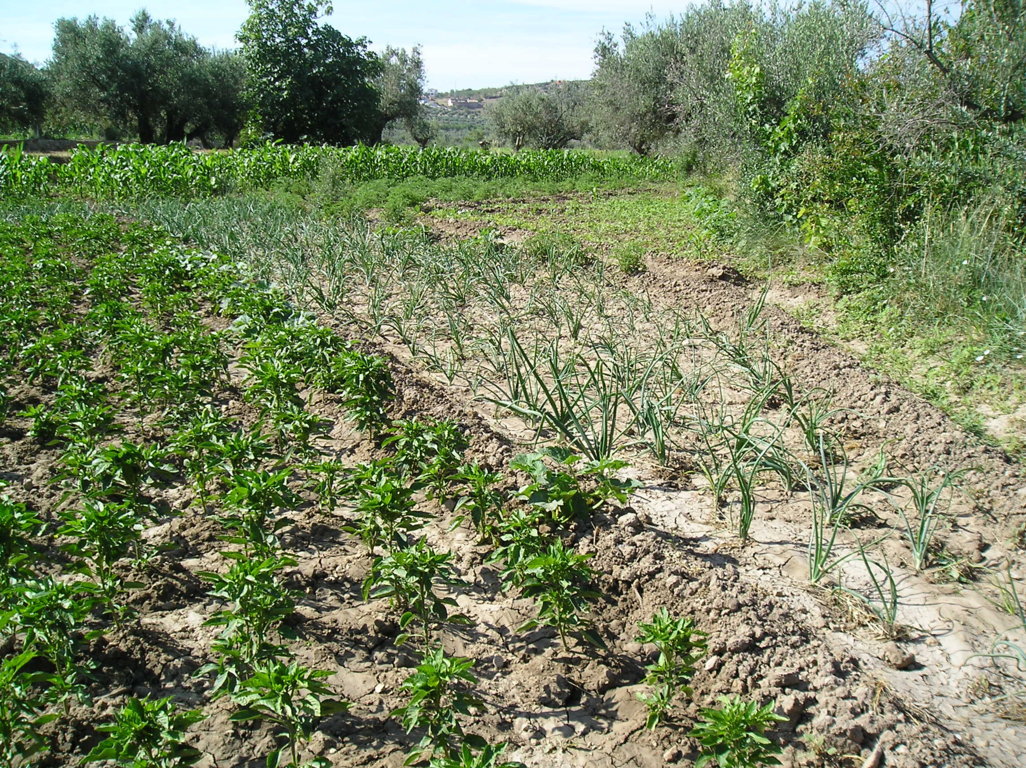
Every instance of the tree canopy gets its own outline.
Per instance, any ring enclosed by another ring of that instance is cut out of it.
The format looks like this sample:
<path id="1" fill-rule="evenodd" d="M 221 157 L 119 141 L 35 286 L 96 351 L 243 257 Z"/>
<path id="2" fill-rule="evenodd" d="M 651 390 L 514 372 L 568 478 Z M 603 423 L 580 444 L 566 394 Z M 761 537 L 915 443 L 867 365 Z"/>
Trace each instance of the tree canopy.
<path id="1" fill-rule="evenodd" d="M 19 56 L 0 54 L 0 131 L 32 129 L 38 130 L 45 116 L 48 86 L 45 74 Z"/>
<path id="2" fill-rule="evenodd" d="M 266 133 L 288 142 L 306 141 L 345 144 L 374 140 L 377 128 L 379 95 L 372 80 L 381 73 L 383 64 L 367 49 L 366 38 L 351 39 L 331 26 L 317 23 L 318 16 L 332 12 L 330 4 L 321 0 L 302 2 L 295 0 L 249 0 L 250 12 L 238 35 L 248 74 L 248 91 L 253 110 L 252 121 Z"/>
<path id="3" fill-rule="evenodd" d="M 177 141 L 215 129 L 223 133 L 229 144 L 234 137 L 241 109 L 242 69 L 232 61 L 233 54 L 216 54 L 200 46 L 195 38 L 182 32 L 173 21 L 156 21 L 142 10 L 134 16 L 127 31 L 110 19 L 58 19 L 50 69 L 56 101 L 64 113 L 84 121 L 103 124 L 122 130 L 133 129 L 143 143 Z"/>

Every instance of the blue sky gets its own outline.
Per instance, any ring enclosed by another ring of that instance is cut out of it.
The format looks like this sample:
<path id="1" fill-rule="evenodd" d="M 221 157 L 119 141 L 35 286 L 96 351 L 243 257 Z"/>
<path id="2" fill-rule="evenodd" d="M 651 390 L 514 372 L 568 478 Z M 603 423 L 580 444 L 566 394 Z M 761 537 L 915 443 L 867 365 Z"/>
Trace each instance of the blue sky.
<path id="1" fill-rule="evenodd" d="M 650 10 L 660 19 L 687 6 L 688 0 L 469 0 L 397 0 L 389 2 L 337 0 L 328 21 L 349 37 L 368 37 L 373 48 L 422 46 L 429 86 L 442 90 L 545 81 L 552 79 L 577 79 L 591 76 L 594 43 L 603 29 L 619 31 L 625 22 L 641 22 Z M 71 2 L 67 0 L 36 0 L 30 3 L 0 0 L 0 52 L 16 52 L 41 65 L 51 53 L 53 22 L 62 17 L 108 16 L 124 26 L 139 8 L 146 8 L 155 19 L 175 19 L 184 31 L 197 37 L 204 46 L 235 48 L 234 35 L 249 10 L 244 0 L 103 0 Z"/>

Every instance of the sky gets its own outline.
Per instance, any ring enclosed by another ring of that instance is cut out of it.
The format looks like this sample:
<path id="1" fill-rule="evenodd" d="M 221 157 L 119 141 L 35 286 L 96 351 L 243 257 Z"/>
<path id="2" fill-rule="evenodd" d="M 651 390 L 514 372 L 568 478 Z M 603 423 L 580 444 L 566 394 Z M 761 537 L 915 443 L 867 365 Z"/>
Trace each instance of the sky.
<path id="1" fill-rule="evenodd" d="M 422 46 L 428 86 L 442 91 L 564 79 L 585 79 L 592 74 L 594 44 L 604 29 L 619 33 L 625 23 L 641 23 L 649 11 L 661 19 L 683 9 L 690 0 L 380 0 L 335 0 L 332 15 L 323 20 L 350 37 L 367 37 L 373 48 Z M 186 33 L 195 36 L 204 47 L 236 48 L 235 34 L 249 11 L 245 0 L 35 0 L 0 0 L 0 52 L 17 53 L 40 65 L 50 57 L 54 22 L 61 17 L 107 16 L 123 26 L 143 7 L 156 19 L 174 19 Z"/>

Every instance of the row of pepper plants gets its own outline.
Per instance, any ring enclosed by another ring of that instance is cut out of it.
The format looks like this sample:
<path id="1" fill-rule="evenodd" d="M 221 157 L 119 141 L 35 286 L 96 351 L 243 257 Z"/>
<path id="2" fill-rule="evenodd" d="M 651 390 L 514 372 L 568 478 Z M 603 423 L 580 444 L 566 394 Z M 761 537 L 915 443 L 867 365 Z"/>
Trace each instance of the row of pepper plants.
<path id="1" fill-rule="evenodd" d="M 362 590 L 365 599 L 387 601 L 401 630 L 394 642 L 414 646 L 419 662 L 400 688 L 407 703 L 391 713 L 413 737 L 410 761 L 437 766 L 510 766 L 502 750 L 468 731 L 468 715 L 481 708 L 471 659 L 446 655 L 443 640 L 448 626 L 467 622 L 452 596 L 464 587 L 448 553 L 432 546 L 444 510 L 452 509 L 489 546 L 504 589 L 534 600 L 537 612 L 519 630 L 545 628 L 565 646 L 602 648 L 604 639 L 589 618 L 598 580 L 578 535 L 603 505 L 627 503 L 634 486 L 616 477 L 625 464 L 614 459 L 586 459 L 558 447 L 518 456 L 505 473 L 464 459 L 470 439 L 454 422 L 394 417 L 394 383 L 385 359 L 366 353 L 297 310 L 272 286 L 259 283 L 222 258 L 185 248 L 154 228 L 119 223 L 110 217 L 53 216 L 0 225 L 0 364 L 0 429 L 30 441 L 58 467 L 51 482 L 60 495 L 38 504 L 18 481 L 0 490 L 0 634 L 5 650 L 0 669 L 0 759 L 15 768 L 35 763 L 74 701 L 89 704 L 103 689 L 90 652 L 101 634 L 129 630 L 138 619 L 132 600 L 162 549 L 148 531 L 180 514 L 200 514 L 219 523 L 221 567 L 200 573 L 218 607 L 207 621 L 219 631 L 198 674 L 211 680 L 210 698 L 230 698 L 235 722 L 261 721 L 277 733 L 268 766 L 326 766 L 326 757 L 309 757 L 308 742 L 319 723 L 350 708 L 326 683 L 333 671 L 306 667 L 295 655 L 290 617 L 301 597 L 289 583 L 297 560 L 288 547 L 297 530 L 291 511 L 311 503 L 361 541 L 371 559 Z M 100 725 L 85 760 L 137 766 L 186 766 L 202 756 L 188 744 L 187 730 L 205 716 L 199 709 L 182 710 L 172 696 L 129 697 L 110 722 Z M 647 667 L 649 726 L 663 722 L 687 684 L 705 644 L 693 623 L 660 610 L 638 635 L 659 649 L 658 661 Z M 710 755 L 747 755 L 748 764 L 770 764 L 776 748 L 759 734 L 774 721 L 770 710 L 731 701 L 709 712 L 693 733 Z M 376 445 L 377 458 L 348 467 L 326 445 L 327 424 L 312 405 L 319 396 L 337 399 L 355 428 Z M 189 510 L 168 503 L 168 487 L 191 487 Z M 749 738 L 725 737 L 740 719 Z M 244 417 L 226 407 L 237 396 L 245 403 Z"/>

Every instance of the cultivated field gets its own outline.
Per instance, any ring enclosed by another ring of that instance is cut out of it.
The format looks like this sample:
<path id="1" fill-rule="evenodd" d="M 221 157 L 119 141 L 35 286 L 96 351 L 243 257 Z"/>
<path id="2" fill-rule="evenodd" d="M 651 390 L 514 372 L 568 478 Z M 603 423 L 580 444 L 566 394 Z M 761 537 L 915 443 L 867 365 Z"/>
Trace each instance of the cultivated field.
<path id="1" fill-rule="evenodd" d="M 548 192 L 531 199 L 546 207 L 597 205 L 650 183 L 678 184 L 673 164 L 561 152 L 508 154 L 267 148 L 233 154 L 133 148 L 75 153 L 67 164 L 0 154 L 0 568 L 0 765 L 62 766 L 91 760 L 138 766 L 400 766 L 627 766 L 692 765 L 710 755 L 720 766 L 1021 766 L 1026 758 L 1026 484 L 1021 464 L 781 310 L 800 288 L 753 284 L 730 265 L 672 257 L 645 247 L 597 247 L 562 233 L 487 221 L 478 204 L 452 202 L 466 180 L 520 179 Z M 451 199 L 354 215 L 337 190 L 414 178 L 452 181 Z"/>

